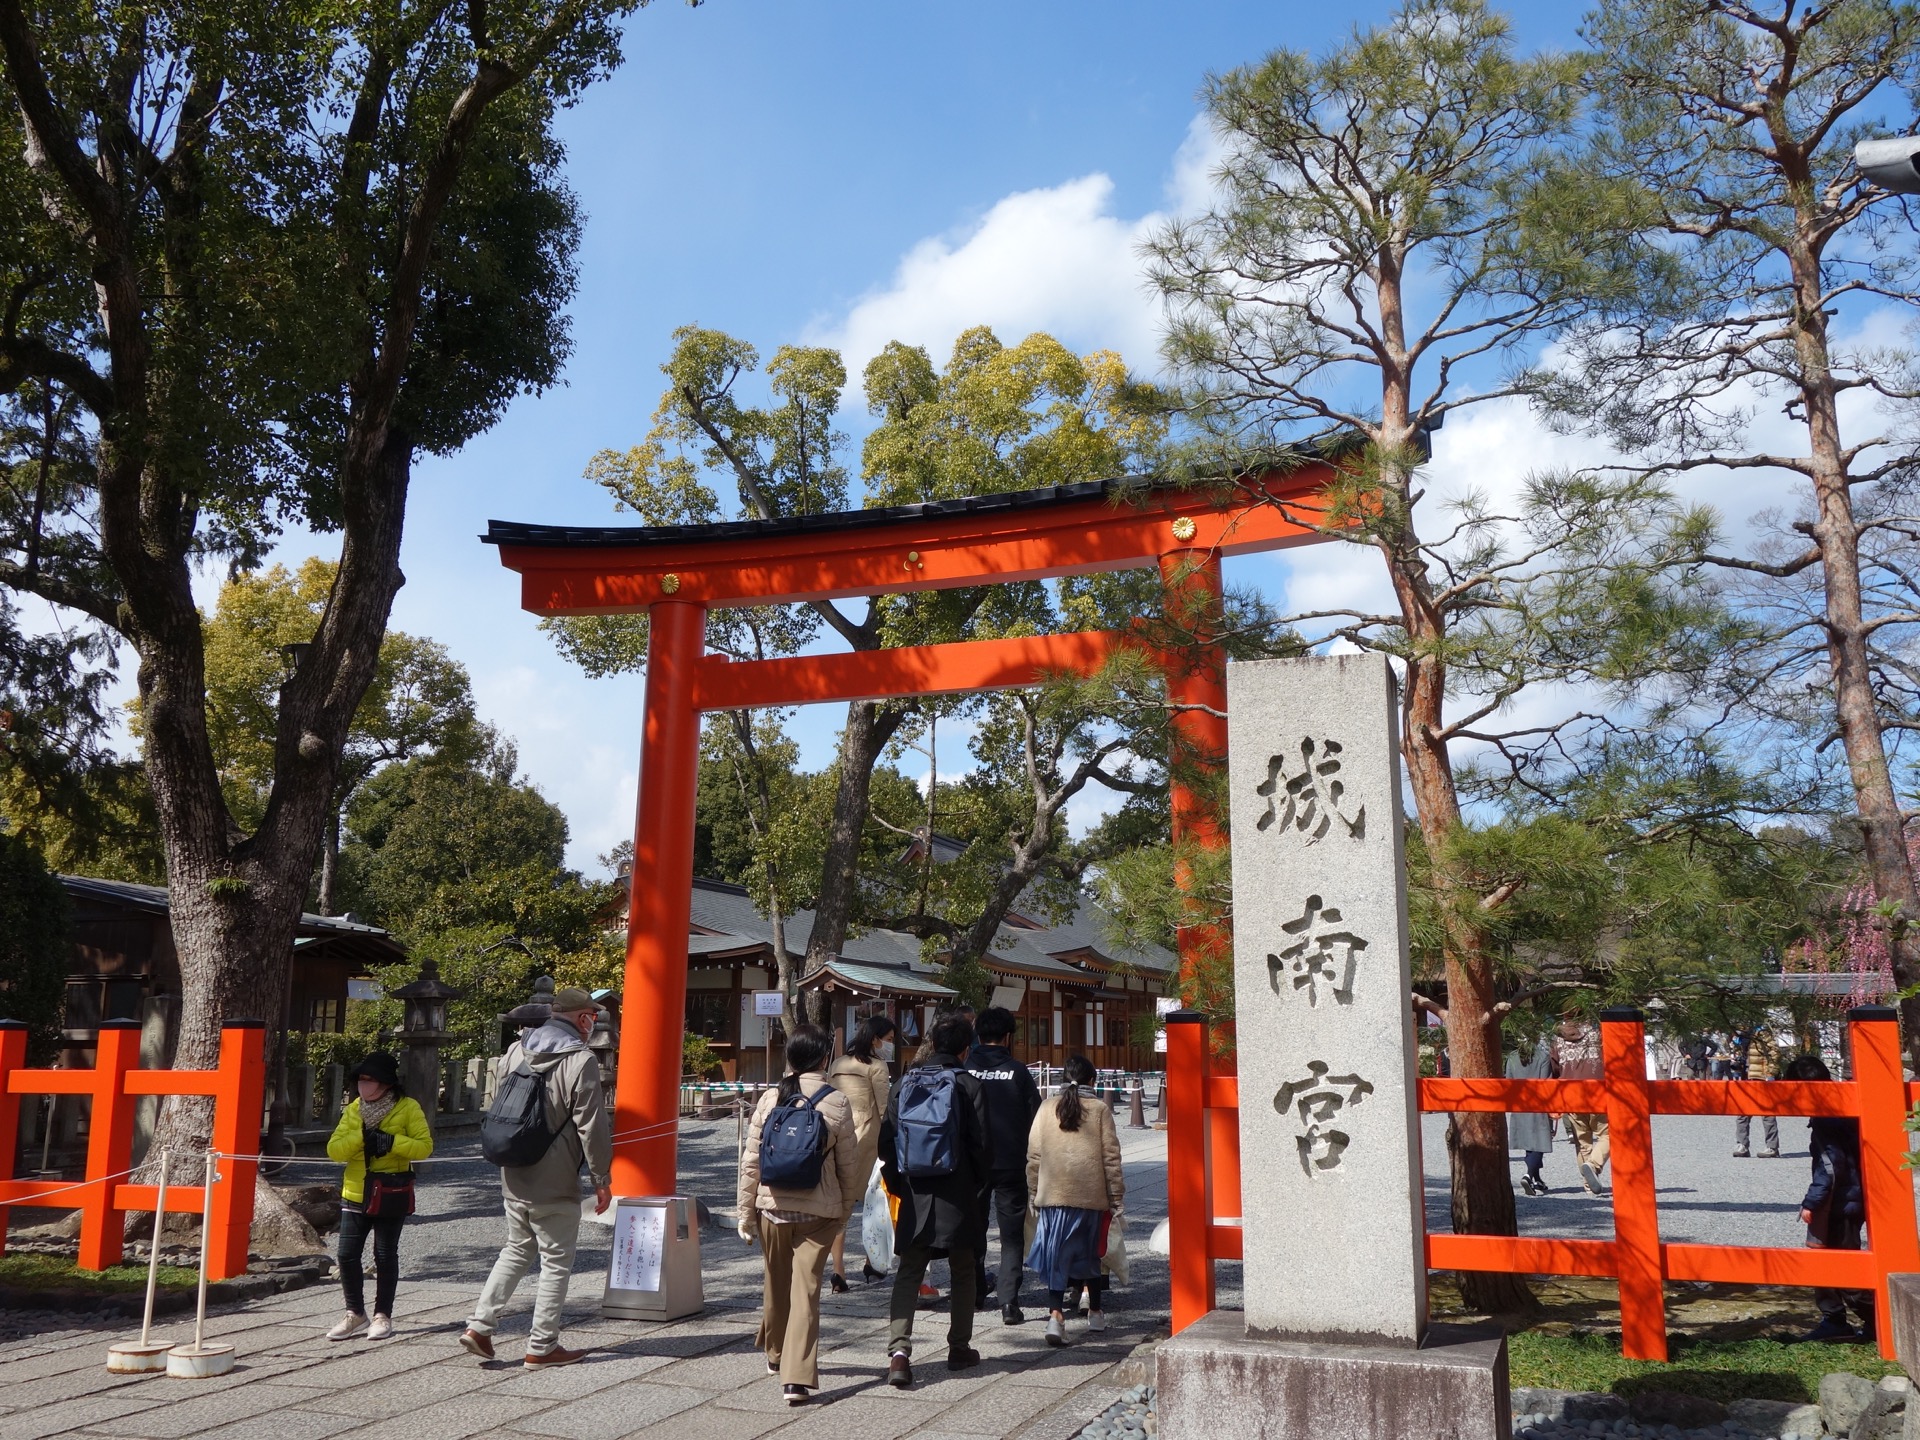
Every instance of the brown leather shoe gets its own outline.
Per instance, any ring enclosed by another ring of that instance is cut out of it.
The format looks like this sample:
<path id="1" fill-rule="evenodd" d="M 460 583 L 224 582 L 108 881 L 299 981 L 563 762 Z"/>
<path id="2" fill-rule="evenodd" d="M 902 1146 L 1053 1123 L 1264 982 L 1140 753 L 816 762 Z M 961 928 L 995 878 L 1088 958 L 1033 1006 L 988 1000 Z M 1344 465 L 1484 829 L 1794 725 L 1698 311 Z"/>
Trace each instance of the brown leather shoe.
<path id="1" fill-rule="evenodd" d="M 459 1338 L 459 1342 L 466 1351 L 484 1360 L 491 1360 L 496 1357 L 491 1336 L 481 1334 L 470 1329 L 465 1329 Z"/>
<path id="2" fill-rule="evenodd" d="M 550 1351 L 543 1354 L 526 1353 L 523 1362 L 524 1368 L 530 1370 L 559 1367 L 579 1362 L 590 1352 L 586 1350 L 571 1350 L 564 1347 L 557 1346 Z"/>
<path id="3" fill-rule="evenodd" d="M 887 1383 L 891 1386 L 902 1389 L 910 1388 L 914 1382 L 909 1358 L 906 1354 L 896 1353 L 890 1357 L 887 1378 Z"/>

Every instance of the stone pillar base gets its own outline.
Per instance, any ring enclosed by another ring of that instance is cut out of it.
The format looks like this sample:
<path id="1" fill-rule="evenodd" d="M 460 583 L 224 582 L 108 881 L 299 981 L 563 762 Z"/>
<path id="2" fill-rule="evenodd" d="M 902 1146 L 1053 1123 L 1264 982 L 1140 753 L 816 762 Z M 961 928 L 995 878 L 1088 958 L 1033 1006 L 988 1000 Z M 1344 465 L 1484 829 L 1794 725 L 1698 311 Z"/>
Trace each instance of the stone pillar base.
<path id="1" fill-rule="evenodd" d="M 1156 1406 L 1159 1440 L 1419 1440 L 1510 1440 L 1510 1410 L 1505 1334 L 1435 1325 L 1422 1348 L 1249 1339 L 1242 1312 L 1217 1310 L 1156 1348 Z"/>

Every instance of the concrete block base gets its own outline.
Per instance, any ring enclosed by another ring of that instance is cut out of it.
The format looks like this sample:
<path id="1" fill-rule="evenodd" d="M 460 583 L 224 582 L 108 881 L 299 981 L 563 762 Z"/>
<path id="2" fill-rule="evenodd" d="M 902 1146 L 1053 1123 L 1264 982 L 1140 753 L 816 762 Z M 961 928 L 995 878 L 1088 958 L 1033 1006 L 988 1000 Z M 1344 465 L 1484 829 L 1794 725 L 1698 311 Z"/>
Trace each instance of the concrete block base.
<path id="1" fill-rule="evenodd" d="M 1888 1276 L 1889 1300 L 1897 1358 L 1910 1377 L 1915 1377 L 1920 1364 L 1920 1274 L 1893 1274 Z"/>
<path id="2" fill-rule="evenodd" d="M 1504 1334 L 1435 1325 L 1421 1348 L 1249 1339 L 1242 1312 L 1217 1310 L 1157 1348 L 1156 1403 L 1159 1440 L 1418 1440 L 1510 1440 L 1510 1406 L 1506 1344 Z"/>

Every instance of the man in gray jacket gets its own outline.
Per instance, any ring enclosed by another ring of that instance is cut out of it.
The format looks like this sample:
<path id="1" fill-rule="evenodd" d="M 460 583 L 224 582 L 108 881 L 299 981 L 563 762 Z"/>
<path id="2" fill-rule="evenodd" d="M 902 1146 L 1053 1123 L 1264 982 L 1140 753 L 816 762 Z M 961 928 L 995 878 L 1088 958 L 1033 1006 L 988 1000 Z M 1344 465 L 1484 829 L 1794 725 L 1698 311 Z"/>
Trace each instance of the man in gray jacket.
<path id="1" fill-rule="evenodd" d="M 611 1129 L 596 1057 L 584 1042 L 594 1025 L 598 1009 L 586 991 L 569 987 L 555 994 L 550 1019 L 528 1031 L 496 1063 L 496 1082 L 503 1082 L 524 1060 L 545 1082 L 549 1126 L 554 1137 L 545 1154 L 530 1166 L 501 1168 L 507 1238 L 460 1341 L 464 1349 L 486 1360 L 495 1357 L 492 1337 L 501 1313 L 538 1253 L 540 1268 L 524 1365 L 529 1371 L 575 1363 L 588 1352 L 559 1346 L 559 1325 L 566 1298 L 581 1218 L 580 1167 L 585 1162 L 594 1188 L 597 1214 L 610 1205 Z"/>

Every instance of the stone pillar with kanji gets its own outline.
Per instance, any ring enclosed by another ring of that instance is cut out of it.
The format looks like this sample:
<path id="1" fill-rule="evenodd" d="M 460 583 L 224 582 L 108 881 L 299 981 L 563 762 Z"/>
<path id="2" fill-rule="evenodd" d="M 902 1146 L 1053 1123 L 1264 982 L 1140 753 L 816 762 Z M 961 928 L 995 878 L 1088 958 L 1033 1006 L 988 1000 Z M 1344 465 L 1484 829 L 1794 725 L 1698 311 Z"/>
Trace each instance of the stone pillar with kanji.
<path id="1" fill-rule="evenodd" d="M 1227 672 L 1236 1064 L 1238 1073 L 1244 1311 L 1216 1310 L 1160 1346 L 1155 1359 L 1162 1440 L 1232 1435 L 1250 1440 L 1326 1440 L 1419 1433 L 1457 1440 L 1506 1440 L 1509 1408 L 1504 1337 L 1429 1326 L 1417 1058 L 1413 1024 L 1395 678 L 1384 656 L 1358 655 L 1236 663 Z"/>

